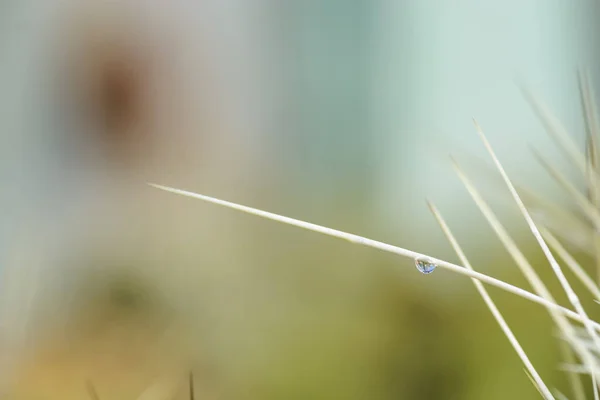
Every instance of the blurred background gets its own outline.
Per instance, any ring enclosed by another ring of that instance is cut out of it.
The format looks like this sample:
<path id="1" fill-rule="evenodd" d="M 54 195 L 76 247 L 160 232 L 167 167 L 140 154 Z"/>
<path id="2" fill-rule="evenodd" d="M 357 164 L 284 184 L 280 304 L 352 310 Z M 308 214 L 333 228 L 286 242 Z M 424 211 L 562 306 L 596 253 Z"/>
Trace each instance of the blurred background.
<path id="1" fill-rule="evenodd" d="M 522 81 L 541 95 L 584 149 L 584 128 L 576 76 L 578 68 L 587 68 L 598 83 L 600 60 L 599 4 L 594 0 L 481 2 L 477 1 L 307 0 L 158 1 L 22 0 L 0 4 L 1 82 L 0 99 L 2 196 L 1 245 L 2 346 L 12 350 L 4 365 L 22 398 L 86 398 L 83 381 L 92 380 L 100 398 L 129 398 L 187 363 L 194 367 L 197 391 L 208 399 L 469 399 L 539 398 L 520 362 L 468 279 L 443 270 L 421 276 L 411 261 L 148 188 L 144 182 L 154 182 L 214 196 L 376 239 L 457 263 L 457 259 L 425 205 L 426 197 L 439 207 L 470 258 L 475 269 L 530 289 L 454 174 L 448 159 L 452 153 L 475 180 L 560 301 L 559 287 L 494 171 L 481 167 L 488 159 L 472 125 L 472 116 L 480 122 L 510 175 L 518 182 L 561 204 L 568 204 L 566 196 L 531 156 L 529 144 L 542 151 L 578 185 L 584 184 L 546 133 L 515 84 Z M 489 290 L 546 382 L 568 393 L 553 329 L 544 309 L 496 289 Z M 165 339 L 164 327 L 174 328 L 175 338 Z M 120 358 L 136 343 L 135 354 Z"/>

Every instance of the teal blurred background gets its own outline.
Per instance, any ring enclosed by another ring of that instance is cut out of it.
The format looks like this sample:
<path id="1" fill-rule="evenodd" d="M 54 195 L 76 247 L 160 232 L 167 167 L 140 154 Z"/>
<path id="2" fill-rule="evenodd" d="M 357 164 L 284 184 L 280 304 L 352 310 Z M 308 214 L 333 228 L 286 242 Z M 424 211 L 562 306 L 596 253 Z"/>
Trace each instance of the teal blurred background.
<path id="1" fill-rule="evenodd" d="M 293 217 L 376 239 L 458 263 L 457 259 L 425 205 L 425 197 L 437 204 L 478 270 L 525 288 L 529 287 L 453 173 L 448 156 L 454 154 L 473 176 L 539 272 L 564 304 L 558 284 L 503 187 L 477 163 L 488 158 L 470 121 L 473 116 L 480 122 L 509 172 L 517 181 L 564 205 L 568 199 L 530 155 L 529 143 L 541 150 L 578 185 L 584 183 L 546 134 L 515 84 L 521 80 L 539 92 L 583 148 L 584 131 L 576 78 L 578 68 L 588 68 L 595 82 L 600 82 L 600 33 L 597 23 L 600 6 L 595 0 L 557 1 L 538 0 L 493 2 L 468 1 L 318 0 L 235 0 L 223 2 L 207 1 L 212 14 L 198 19 L 209 25 L 209 47 L 219 67 L 232 126 L 239 131 L 242 153 L 258 153 L 259 172 L 242 189 L 224 184 L 184 187 Z M 230 399 L 472 399 L 539 398 L 519 360 L 468 279 L 442 270 L 427 276 L 418 273 L 412 261 L 245 215 L 237 215 L 197 202 L 207 212 L 239 219 L 247 242 L 238 255 L 251 269 L 221 290 L 239 291 L 243 304 L 233 305 L 219 325 L 221 345 L 228 350 L 216 355 L 221 384 Z M 30 78 L 44 73 L 29 66 L 36 47 L 35 22 L 52 12 L 51 2 L 17 1 L 2 4 L 3 51 L 2 97 L 5 143 L 1 151 L 4 182 L 4 237 L 10 237 L 18 214 L 34 208 L 44 211 L 44 199 L 34 196 L 47 173 L 40 165 L 63 145 L 49 136 L 16 136 L 14 131 L 34 131 L 36 113 L 28 105 L 38 89 Z M 553 325 L 542 308 L 495 289 L 489 290 L 545 381 L 570 395 L 564 374 L 557 370 L 560 359 Z M 59 169 L 48 192 L 63 186 Z M 168 7 L 140 0 L 135 7 Z M 584 265 L 594 264 L 582 254 Z"/>

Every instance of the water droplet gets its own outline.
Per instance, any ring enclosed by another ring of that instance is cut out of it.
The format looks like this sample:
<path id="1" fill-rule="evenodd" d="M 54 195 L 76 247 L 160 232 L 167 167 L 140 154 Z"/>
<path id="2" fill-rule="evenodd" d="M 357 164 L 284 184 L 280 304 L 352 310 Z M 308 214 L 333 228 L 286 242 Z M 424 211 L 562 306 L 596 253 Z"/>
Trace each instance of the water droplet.
<path id="1" fill-rule="evenodd" d="M 438 266 L 429 259 L 425 258 L 416 258 L 415 261 L 416 268 L 422 273 L 425 274 L 429 274 L 433 272 L 436 268 Z"/>

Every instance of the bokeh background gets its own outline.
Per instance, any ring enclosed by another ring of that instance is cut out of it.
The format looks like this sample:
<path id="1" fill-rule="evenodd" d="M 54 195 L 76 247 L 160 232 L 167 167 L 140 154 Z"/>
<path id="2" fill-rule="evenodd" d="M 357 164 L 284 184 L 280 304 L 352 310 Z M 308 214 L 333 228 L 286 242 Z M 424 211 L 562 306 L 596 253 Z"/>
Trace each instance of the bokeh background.
<path id="1" fill-rule="evenodd" d="M 462 1 L 326 0 L 205 0 L 201 2 L 115 1 L 148 16 L 186 11 L 185 38 L 200 42 L 218 73 L 215 79 L 231 134 L 211 151 L 212 162 L 184 165 L 187 174 L 170 174 L 171 163 L 153 165 L 167 174 L 158 182 L 215 196 L 376 239 L 457 263 L 457 259 L 425 205 L 426 197 L 438 205 L 478 270 L 523 287 L 529 287 L 453 173 L 447 156 L 454 154 L 476 180 L 538 270 L 561 300 L 559 287 L 509 197 L 492 172 L 480 167 L 488 158 L 470 122 L 473 116 L 480 122 L 508 171 L 518 182 L 564 205 L 568 199 L 535 161 L 528 146 L 539 148 L 579 186 L 582 181 L 552 142 L 522 96 L 516 82 L 524 82 L 542 95 L 583 149 L 584 131 L 576 77 L 578 68 L 587 68 L 599 83 L 600 50 L 599 5 L 597 1 L 508 0 L 501 2 Z M 197 340 L 213 364 L 216 390 L 233 399 L 538 399 L 518 359 L 468 279 L 442 270 L 426 276 L 418 273 L 412 261 L 188 199 L 169 197 L 169 207 L 178 210 L 179 228 L 152 225 L 154 245 L 181 236 L 187 251 L 163 250 L 168 264 L 203 262 L 202 246 L 209 245 L 228 254 L 206 268 L 227 271 L 208 283 L 198 282 L 198 290 L 212 293 L 193 301 L 209 302 L 210 316 L 200 324 L 217 342 Z M 87 246 L 72 240 L 63 223 L 91 200 L 79 194 L 82 186 L 96 195 L 107 188 L 88 177 L 77 181 L 70 171 L 95 165 L 87 155 L 66 166 L 58 162 L 76 138 L 60 136 L 66 128 L 47 124 L 53 101 L 40 95 L 51 70 L 42 60 L 61 58 L 60 52 L 49 55 L 45 37 L 64 4 L 58 1 L 4 1 L 0 6 L 2 70 L 0 102 L 3 145 L 0 151 L 3 178 L 1 227 L 4 269 L 10 269 L 17 231 L 63 237 L 68 254 Z M 568 393 L 553 326 L 542 308 L 495 289 L 489 289 L 535 365 L 549 383 Z M 146 252 L 150 246 L 123 212 L 118 218 L 131 235 L 116 240 L 131 253 Z M 178 71 L 182 82 L 202 82 L 204 75 L 193 68 Z M 158 286 L 169 280 L 170 269 L 159 269 L 148 276 Z M 220 227 L 223 220 L 234 220 L 236 242 Z M 69 223 L 84 231 L 97 229 L 85 217 Z M 141 190 L 141 199 L 173 196 Z M 219 131 L 203 131 L 198 124 L 197 134 L 218 137 Z M 188 140 L 163 132 L 166 141 Z M 196 308 L 183 314 L 194 321 Z M 66 273 L 50 265 L 59 279 Z M 36 253 L 33 244 L 20 252 Z M 193 154 L 195 141 L 184 144 Z M 246 169 L 238 157 L 255 167 Z M 223 267 L 223 263 L 236 263 L 236 268 Z M 580 257 L 591 268 L 591 259 Z"/>

